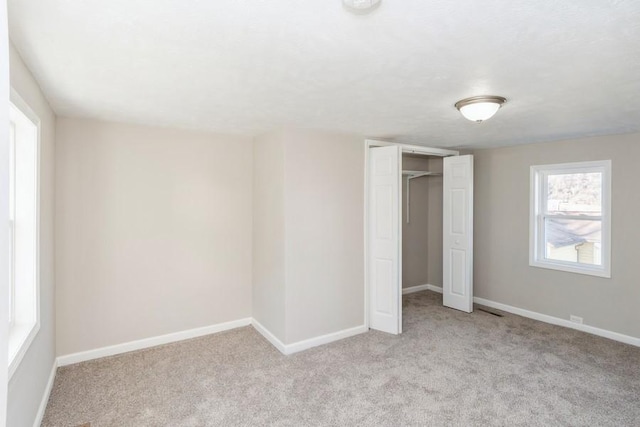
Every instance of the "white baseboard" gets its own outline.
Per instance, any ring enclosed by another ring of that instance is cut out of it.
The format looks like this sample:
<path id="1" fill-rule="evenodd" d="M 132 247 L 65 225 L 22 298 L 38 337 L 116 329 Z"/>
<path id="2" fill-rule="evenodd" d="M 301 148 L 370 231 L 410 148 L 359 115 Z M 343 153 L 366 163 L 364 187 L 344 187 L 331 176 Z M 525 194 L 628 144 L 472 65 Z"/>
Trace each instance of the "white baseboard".
<path id="1" fill-rule="evenodd" d="M 442 294 L 443 293 L 443 289 L 442 287 L 428 284 L 427 287 L 428 290 Z"/>
<path id="2" fill-rule="evenodd" d="M 565 327 L 603 337 L 635 346 L 640 347 L 640 338 L 638 338 L 599 328 L 583 324 L 576 323 L 560 318 L 535 312 L 477 297 L 473 297 L 475 303 L 507 312 L 547 323 Z"/>
<path id="3" fill-rule="evenodd" d="M 56 359 L 56 367 L 63 366 L 148 348 L 184 340 L 251 325 L 283 354 L 287 355 L 366 332 L 368 330 L 364 325 L 328 334 L 302 341 L 286 345 L 256 320 L 251 318 L 246 318 L 209 326 L 125 343 L 67 355 L 61 356 Z"/>
<path id="4" fill-rule="evenodd" d="M 54 380 L 57 367 L 124 353 L 202 336 L 251 325 L 283 354 L 287 355 L 363 333 L 368 331 L 367 327 L 363 325 L 289 344 L 285 344 L 256 320 L 251 318 L 246 318 L 218 324 L 135 341 L 57 357 L 50 377 L 46 393 L 38 413 L 40 420 L 43 415 L 51 388 Z M 589 333 L 632 345 L 640 347 L 640 338 L 633 337 L 587 325 L 579 324 L 563 319 L 507 305 L 478 297 L 474 297 L 475 303 L 532 319 Z M 426 284 L 403 289 L 403 294 L 411 293 L 426 290 L 442 293 L 442 287 Z"/>
<path id="5" fill-rule="evenodd" d="M 290 344 L 286 345 L 286 354 L 291 354 L 336 341 L 357 335 L 368 331 L 368 328 L 363 325 L 316 337 Z"/>
<path id="6" fill-rule="evenodd" d="M 164 335 L 124 343 L 57 357 L 57 362 L 58 366 L 66 366 L 72 364 L 133 351 L 184 340 L 229 330 L 250 325 L 251 323 L 251 317 L 227 322 Z"/>
<path id="7" fill-rule="evenodd" d="M 610 339 L 632 345 L 640 347 L 640 338 L 630 336 L 607 330 L 583 324 L 578 324 L 566 319 L 559 318 L 504 304 L 478 297 L 474 297 L 474 303 L 482 305 L 543 322 L 573 329 Z M 425 290 L 429 290 L 440 293 L 444 292 L 441 287 L 427 284 L 403 289 L 403 294 Z"/>
<path id="8" fill-rule="evenodd" d="M 283 343 L 274 335 L 260 323 L 256 319 L 252 319 L 251 323 L 255 330 L 259 333 L 277 349 L 282 353 L 286 355 L 286 345 Z"/>
<path id="9" fill-rule="evenodd" d="M 367 327 L 363 325 L 312 338 L 294 343 L 290 344 L 285 344 L 281 341 L 267 329 L 255 319 L 253 319 L 252 324 L 257 331 L 262 335 L 284 355 L 288 355 L 306 350 L 318 346 L 326 344 L 353 336 L 369 331 Z"/>
<path id="10" fill-rule="evenodd" d="M 402 294 L 408 294 L 417 292 L 427 290 L 429 285 L 425 284 L 424 285 L 420 285 L 404 288 L 402 290 Z"/>
<path id="11" fill-rule="evenodd" d="M 45 412 L 47 405 L 53 386 L 58 365 L 55 359 L 52 368 L 45 390 L 34 421 L 34 427 L 39 427 L 42 423 Z"/>
<path id="12" fill-rule="evenodd" d="M 406 294 L 422 291 L 427 290 L 433 291 L 438 293 L 442 293 L 442 287 L 440 287 L 433 285 L 429 284 L 425 284 L 423 285 L 419 285 L 411 287 L 403 288 L 402 293 L 403 295 Z"/>

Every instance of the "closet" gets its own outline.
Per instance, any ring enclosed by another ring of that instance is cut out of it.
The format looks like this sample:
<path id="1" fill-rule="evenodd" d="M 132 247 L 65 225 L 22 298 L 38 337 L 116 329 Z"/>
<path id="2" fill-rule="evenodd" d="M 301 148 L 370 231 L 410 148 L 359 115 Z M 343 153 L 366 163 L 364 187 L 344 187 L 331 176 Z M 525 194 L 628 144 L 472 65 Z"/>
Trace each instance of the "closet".
<path id="1" fill-rule="evenodd" d="M 366 140 L 365 167 L 365 221 L 366 225 L 365 242 L 366 253 L 365 280 L 365 322 L 369 328 L 394 334 L 402 334 L 402 289 L 416 288 L 427 289 L 431 286 L 436 289 L 442 289 L 444 306 L 470 313 L 473 309 L 473 155 L 461 155 L 453 150 L 372 140 Z"/>
<path id="2" fill-rule="evenodd" d="M 418 287 L 424 288 L 426 284 L 442 288 L 442 259 L 443 183 L 443 162 L 442 157 L 412 154 L 402 154 L 402 205 L 403 209 L 402 222 L 402 290 Z"/>

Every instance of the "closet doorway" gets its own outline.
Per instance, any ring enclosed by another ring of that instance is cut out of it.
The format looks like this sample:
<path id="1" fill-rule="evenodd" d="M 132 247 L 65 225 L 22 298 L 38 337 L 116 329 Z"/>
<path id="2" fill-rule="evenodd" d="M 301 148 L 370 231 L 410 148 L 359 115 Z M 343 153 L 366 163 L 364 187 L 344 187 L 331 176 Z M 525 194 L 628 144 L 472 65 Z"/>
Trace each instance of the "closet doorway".
<path id="1" fill-rule="evenodd" d="M 443 305 L 470 313 L 473 307 L 472 273 L 473 249 L 473 156 L 460 156 L 458 151 L 366 140 L 365 233 L 366 260 L 365 265 L 365 321 L 370 328 L 394 334 L 402 333 L 402 289 L 411 286 L 443 286 Z"/>

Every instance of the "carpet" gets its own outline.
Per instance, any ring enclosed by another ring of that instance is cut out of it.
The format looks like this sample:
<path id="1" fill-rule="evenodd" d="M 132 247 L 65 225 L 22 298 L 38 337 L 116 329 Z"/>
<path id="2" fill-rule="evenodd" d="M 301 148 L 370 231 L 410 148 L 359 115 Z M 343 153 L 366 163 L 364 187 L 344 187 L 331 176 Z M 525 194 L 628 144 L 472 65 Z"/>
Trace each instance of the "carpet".
<path id="1" fill-rule="evenodd" d="M 42 426 L 73 426 L 90 422 L 92 427 L 109 426 L 402 426 L 640 426 L 640 348 L 502 312 L 503 318 L 481 311 L 467 314 L 442 307 L 441 295 L 427 291 L 403 296 L 403 335 L 395 336 L 373 331 L 289 356 L 282 355 L 251 327 L 59 368 Z"/>

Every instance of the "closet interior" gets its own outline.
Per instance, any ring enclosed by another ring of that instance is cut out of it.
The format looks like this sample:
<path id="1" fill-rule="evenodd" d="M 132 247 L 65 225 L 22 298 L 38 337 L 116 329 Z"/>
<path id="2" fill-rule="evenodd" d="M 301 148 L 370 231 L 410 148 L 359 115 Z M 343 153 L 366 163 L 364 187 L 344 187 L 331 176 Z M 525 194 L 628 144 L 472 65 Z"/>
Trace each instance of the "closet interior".
<path id="1" fill-rule="evenodd" d="M 402 157 L 402 289 L 423 285 L 430 285 L 441 287 L 443 282 L 443 234 L 442 230 L 443 218 L 443 158 L 438 156 L 432 156 L 410 153 L 404 153 Z"/>

